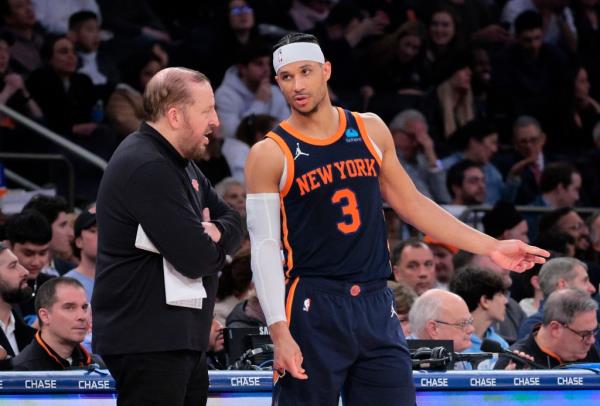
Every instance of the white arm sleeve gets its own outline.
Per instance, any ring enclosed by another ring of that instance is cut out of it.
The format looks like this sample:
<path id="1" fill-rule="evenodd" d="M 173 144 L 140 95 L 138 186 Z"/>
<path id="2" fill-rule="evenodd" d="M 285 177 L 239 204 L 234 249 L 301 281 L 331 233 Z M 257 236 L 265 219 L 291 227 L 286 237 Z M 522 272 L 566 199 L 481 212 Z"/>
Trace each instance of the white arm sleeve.
<path id="1" fill-rule="evenodd" d="M 285 288 L 284 275 L 280 250 L 280 202 L 278 193 L 260 193 L 256 194 L 248 194 L 246 201 L 247 223 L 251 245 L 251 265 L 256 292 L 268 326 L 276 322 L 287 320 L 285 312 Z"/>

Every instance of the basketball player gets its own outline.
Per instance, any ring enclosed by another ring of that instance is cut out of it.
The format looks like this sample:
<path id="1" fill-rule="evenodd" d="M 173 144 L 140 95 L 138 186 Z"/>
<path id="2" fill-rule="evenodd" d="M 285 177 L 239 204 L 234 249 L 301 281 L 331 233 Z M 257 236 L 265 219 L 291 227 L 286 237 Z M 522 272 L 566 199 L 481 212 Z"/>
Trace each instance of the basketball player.
<path id="1" fill-rule="evenodd" d="M 291 32 L 274 47 L 273 63 L 277 82 L 291 107 L 291 115 L 251 149 L 246 167 L 247 195 L 247 218 L 252 247 L 252 266 L 256 288 L 275 346 L 274 368 L 277 372 L 272 401 L 276 405 L 337 405 L 341 393 L 346 405 L 415 405 L 410 356 L 393 305 L 394 297 L 385 284 L 391 273 L 382 206 L 382 196 L 399 216 L 434 238 L 472 252 L 491 256 L 502 267 L 521 272 L 544 260 L 547 252 L 516 240 L 498 241 L 465 225 L 418 192 L 397 159 L 391 133 L 380 118 L 372 114 L 357 114 L 332 106 L 326 85 L 332 71 L 313 35 Z M 280 240 L 285 254 L 283 270 L 280 252 Z"/>

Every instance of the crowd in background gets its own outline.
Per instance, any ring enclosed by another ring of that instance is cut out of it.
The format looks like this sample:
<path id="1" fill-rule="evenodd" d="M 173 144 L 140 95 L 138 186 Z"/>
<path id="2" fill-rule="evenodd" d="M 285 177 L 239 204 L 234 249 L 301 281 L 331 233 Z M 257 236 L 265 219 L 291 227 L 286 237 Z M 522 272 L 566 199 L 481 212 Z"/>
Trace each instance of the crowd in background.
<path id="1" fill-rule="evenodd" d="M 245 216 L 244 162 L 251 146 L 289 114 L 289 108 L 273 79 L 271 46 L 286 32 L 299 31 L 315 34 L 334 72 L 329 85 L 334 104 L 351 110 L 376 112 L 389 126 L 401 163 L 420 191 L 495 238 L 529 241 L 554 253 L 551 262 L 522 274 L 509 274 L 484 257 L 469 254 L 416 233 L 390 212 L 386 212 L 391 252 L 391 286 L 397 294 L 397 313 L 408 338 L 453 339 L 456 351 L 479 351 L 482 339 L 489 338 L 527 353 L 546 366 L 582 360 L 599 361 L 596 349 L 596 295 L 600 282 L 600 212 L 583 214 L 576 208 L 600 206 L 600 57 L 600 0 L 237 0 L 200 2 L 141 0 L 0 0 L 0 102 L 107 160 L 121 140 L 137 129 L 144 118 L 142 95 L 149 78 L 166 66 L 184 66 L 205 72 L 213 84 L 220 124 L 199 166 L 226 202 Z M 27 285 L 34 294 L 48 280 L 64 275 L 80 281 L 67 287 L 84 291 L 89 301 L 93 288 L 97 236 L 93 204 L 102 173 L 74 155 L 34 134 L 8 116 L 0 116 L 0 150 L 13 152 L 65 154 L 73 163 L 76 183 L 76 211 L 62 198 L 38 197 L 3 222 L 1 240 L 7 241 L 5 254 L 0 250 L 0 279 L 5 278 L 2 255 L 13 254 L 27 271 Z M 221 273 L 211 346 L 216 354 L 223 349 L 222 327 L 264 326 L 265 320 L 253 290 L 248 241 Z M 4 335 L 16 334 L 8 326 L 47 326 L 32 296 L 12 294 L 0 314 Z M 53 183 L 59 195 L 66 195 L 66 177 L 57 169 L 27 162 L 5 162 L 5 166 L 39 184 Z M 23 340 L 8 341 L 7 357 L 16 356 L 33 338 L 33 328 Z M 91 312 L 82 310 L 72 322 L 83 327 L 91 324 Z M 89 336 L 63 337 L 59 327 L 57 342 L 89 343 Z M 463 209 L 487 204 L 485 216 Z M 542 213 L 517 211 L 515 206 L 538 207 Z M 216 356 L 212 366 L 224 366 Z M 553 356 L 539 348 L 552 348 Z"/>

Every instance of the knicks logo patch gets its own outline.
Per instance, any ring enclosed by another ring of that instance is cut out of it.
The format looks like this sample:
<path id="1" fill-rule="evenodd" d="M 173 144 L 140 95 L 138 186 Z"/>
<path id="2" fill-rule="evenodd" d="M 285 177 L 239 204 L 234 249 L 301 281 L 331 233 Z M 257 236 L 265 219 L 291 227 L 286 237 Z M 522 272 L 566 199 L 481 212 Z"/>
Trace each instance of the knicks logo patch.
<path id="1" fill-rule="evenodd" d="M 311 300 L 310 298 L 306 298 L 303 303 L 303 311 L 308 312 L 310 310 L 311 304 Z"/>

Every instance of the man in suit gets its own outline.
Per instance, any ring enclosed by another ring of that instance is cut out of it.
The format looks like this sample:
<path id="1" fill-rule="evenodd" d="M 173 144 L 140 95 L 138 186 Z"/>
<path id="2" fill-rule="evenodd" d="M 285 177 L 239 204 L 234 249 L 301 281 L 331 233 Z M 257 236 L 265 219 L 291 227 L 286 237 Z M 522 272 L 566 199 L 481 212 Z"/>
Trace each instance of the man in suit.
<path id="1" fill-rule="evenodd" d="M 8 360 L 18 354 L 27 345 L 32 341 L 35 333 L 34 329 L 25 324 L 20 315 L 13 307 L 13 305 L 31 297 L 32 291 L 27 282 L 27 278 L 29 273 L 19 262 L 14 253 L 6 246 L 0 243 L 0 327 L 0 370 L 9 369 L 9 365 Z"/>

